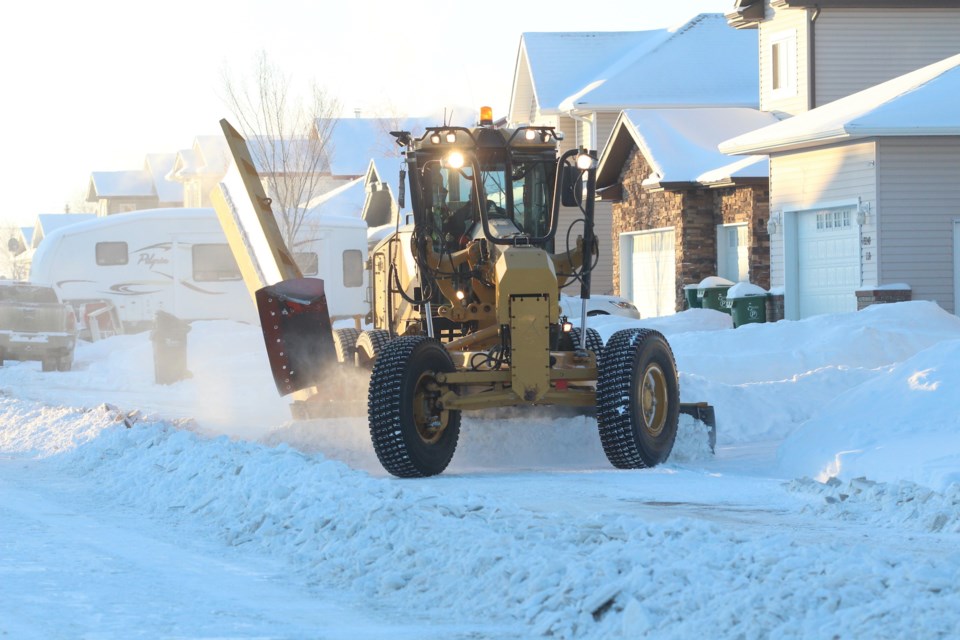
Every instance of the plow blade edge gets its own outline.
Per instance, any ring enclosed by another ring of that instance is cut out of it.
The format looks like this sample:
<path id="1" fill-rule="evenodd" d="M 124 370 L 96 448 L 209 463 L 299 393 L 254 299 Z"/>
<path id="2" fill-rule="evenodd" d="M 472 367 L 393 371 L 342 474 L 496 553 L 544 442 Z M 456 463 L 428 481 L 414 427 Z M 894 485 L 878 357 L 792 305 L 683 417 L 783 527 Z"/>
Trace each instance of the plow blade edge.
<path id="1" fill-rule="evenodd" d="M 313 278 L 300 278 L 284 281 L 258 289 L 255 295 L 268 358 L 278 391 L 284 395 L 316 385 L 322 380 L 326 369 L 337 364 L 330 319 L 322 280 Z"/>

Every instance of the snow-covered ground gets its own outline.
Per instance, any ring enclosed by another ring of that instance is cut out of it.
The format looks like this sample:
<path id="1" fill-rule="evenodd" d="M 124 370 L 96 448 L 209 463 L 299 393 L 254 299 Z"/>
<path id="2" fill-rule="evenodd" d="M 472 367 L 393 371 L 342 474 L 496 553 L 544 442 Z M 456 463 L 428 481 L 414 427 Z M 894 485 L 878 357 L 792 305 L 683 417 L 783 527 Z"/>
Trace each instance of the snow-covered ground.
<path id="1" fill-rule="evenodd" d="M 595 324 L 605 339 L 622 326 L 651 325 L 668 336 L 680 369 L 682 399 L 714 404 L 719 425 L 717 453 L 710 454 L 702 425 L 682 417 L 680 438 L 669 463 L 648 471 L 616 471 L 606 463 L 592 418 L 532 410 L 464 418 L 460 448 L 444 476 L 414 481 L 393 479 L 378 468 L 363 416 L 293 423 L 270 378 L 258 328 L 227 322 L 196 323 L 188 336 L 191 379 L 169 386 L 155 385 L 149 335 L 122 336 L 79 347 L 73 372 L 41 373 L 38 363 L 9 363 L 0 370 L 0 637 L 21 638 L 625 638 L 947 638 L 960 636 L 960 320 L 928 302 L 870 307 L 859 313 L 731 328 L 729 316 L 701 309 L 644 322 L 602 317 Z"/>

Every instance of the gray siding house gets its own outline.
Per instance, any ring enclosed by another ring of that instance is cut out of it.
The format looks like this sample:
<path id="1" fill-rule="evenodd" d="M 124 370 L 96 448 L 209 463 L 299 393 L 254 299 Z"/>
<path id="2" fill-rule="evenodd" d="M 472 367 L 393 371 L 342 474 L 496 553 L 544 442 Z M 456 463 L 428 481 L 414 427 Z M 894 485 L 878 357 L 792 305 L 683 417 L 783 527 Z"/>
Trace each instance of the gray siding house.
<path id="1" fill-rule="evenodd" d="M 783 287 L 786 318 L 801 318 L 822 313 L 851 311 L 877 301 L 912 298 L 937 301 L 947 311 L 957 313 L 960 243 L 960 111 L 956 107 L 960 91 L 960 54 L 784 121 L 721 143 L 722 152 L 742 154 L 768 153 L 771 160 L 771 282 Z"/>
<path id="2" fill-rule="evenodd" d="M 953 91 L 955 56 L 960 50 L 960 2 L 941 0 L 738 0 L 727 19 L 734 28 L 759 30 L 760 107 L 785 121 L 723 142 L 719 149 L 734 154 L 764 153 L 770 156 L 770 278 L 774 290 L 783 294 L 786 318 L 854 310 L 873 303 L 914 298 L 934 300 L 956 313 L 955 206 L 958 121 L 954 115 L 960 92 Z"/>

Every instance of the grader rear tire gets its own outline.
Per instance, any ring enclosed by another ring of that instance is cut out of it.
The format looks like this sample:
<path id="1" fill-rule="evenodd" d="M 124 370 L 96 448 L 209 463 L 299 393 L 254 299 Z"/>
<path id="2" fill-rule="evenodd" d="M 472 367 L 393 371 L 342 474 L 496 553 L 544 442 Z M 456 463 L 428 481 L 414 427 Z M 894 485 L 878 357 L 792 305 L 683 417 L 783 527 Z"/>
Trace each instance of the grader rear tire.
<path id="1" fill-rule="evenodd" d="M 602 339 L 598 331 L 588 326 L 586 336 L 586 342 L 585 346 L 587 350 L 593 351 L 599 363 L 604 347 Z M 575 348 L 580 348 L 581 330 L 579 327 L 574 327 L 570 333 Z"/>
<path id="2" fill-rule="evenodd" d="M 667 341 L 659 332 L 647 329 L 629 329 L 616 332 L 607 343 L 600 363 L 597 387 L 597 421 L 603 449 L 609 461 L 617 468 L 630 469 L 652 467 L 666 460 L 672 450 L 676 437 L 679 413 L 679 386 L 674 357 Z"/>
<path id="3" fill-rule="evenodd" d="M 353 328 L 333 329 L 333 340 L 337 359 L 339 363 L 353 365 L 355 358 L 355 350 L 357 341 L 360 331 Z"/>
<path id="4" fill-rule="evenodd" d="M 409 336 L 395 339 L 385 346 L 374 363 L 368 394 L 368 415 L 371 437 L 376 454 L 382 466 L 390 473 L 399 477 L 425 477 L 439 474 L 447 467 L 452 458 L 458 442 L 460 423 L 460 412 L 441 408 L 437 402 L 440 392 L 435 373 L 455 371 L 451 356 L 440 343 L 425 336 Z"/>
<path id="5" fill-rule="evenodd" d="M 375 360 L 381 351 L 390 340 L 390 335 L 388 331 L 379 329 L 363 331 L 357 339 L 355 347 L 355 363 L 357 367 L 371 369 Z"/>

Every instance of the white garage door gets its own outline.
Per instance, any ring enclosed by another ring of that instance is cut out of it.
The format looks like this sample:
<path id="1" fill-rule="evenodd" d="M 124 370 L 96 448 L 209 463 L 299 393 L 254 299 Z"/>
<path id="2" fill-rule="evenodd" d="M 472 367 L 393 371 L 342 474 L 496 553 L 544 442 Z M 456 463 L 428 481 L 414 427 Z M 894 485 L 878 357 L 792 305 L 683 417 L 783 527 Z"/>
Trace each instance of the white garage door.
<path id="1" fill-rule="evenodd" d="M 644 318 L 675 314 L 676 308 L 676 289 L 675 230 L 670 228 L 621 235 L 621 274 L 622 290 L 629 299 L 633 301 Z"/>
<path id="2" fill-rule="evenodd" d="M 838 207 L 797 213 L 798 247 L 798 294 L 800 317 L 804 318 L 819 314 L 855 311 L 857 307 L 855 292 L 860 283 L 860 261 L 858 228 L 856 224 L 856 207 Z"/>

